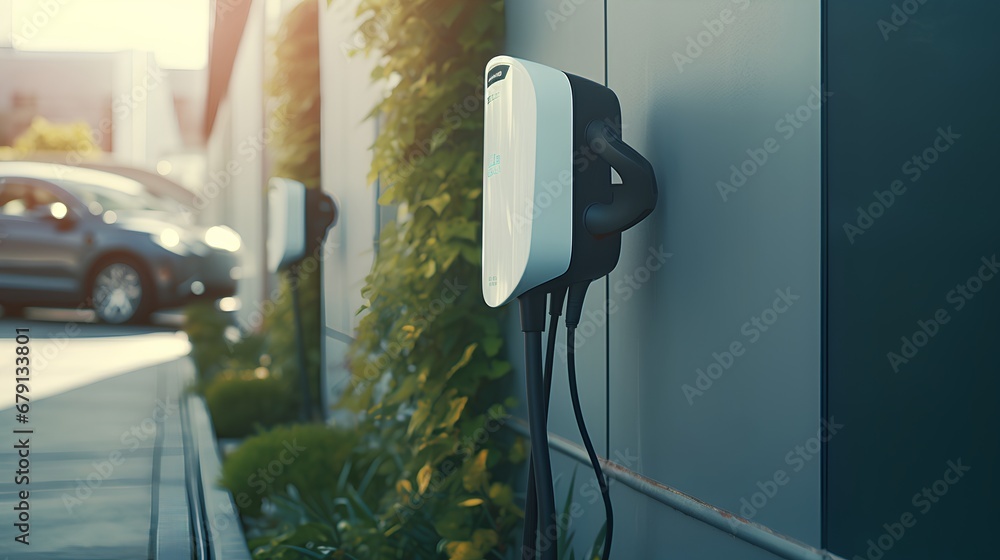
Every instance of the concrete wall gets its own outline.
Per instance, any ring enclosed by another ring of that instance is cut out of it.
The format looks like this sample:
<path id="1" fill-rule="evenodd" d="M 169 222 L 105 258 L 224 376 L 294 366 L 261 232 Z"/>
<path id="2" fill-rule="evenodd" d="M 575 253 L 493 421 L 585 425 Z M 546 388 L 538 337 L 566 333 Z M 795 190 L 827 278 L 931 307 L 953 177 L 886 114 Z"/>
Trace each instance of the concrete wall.
<path id="1" fill-rule="evenodd" d="M 264 7 L 262 2 L 254 2 L 241 40 L 226 98 L 220 106 L 207 146 L 207 178 L 201 194 L 208 203 L 201 218 L 204 223 L 221 223 L 231 227 L 242 236 L 242 275 L 237 293 L 242 305 L 236 316 L 242 331 L 252 331 L 260 326 L 260 313 L 267 298 L 270 278 L 265 266 L 266 217 L 264 203 L 264 186 L 267 175 L 267 156 L 264 144 L 270 133 L 264 120 L 264 58 L 265 54 Z"/>
<path id="2" fill-rule="evenodd" d="M 657 208 L 650 218 L 624 235 L 622 259 L 611 277 L 591 286 L 578 341 L 578 370 L 589 427 L 599 451 L 632 470 L 817 547 L 820 543 L 820 459 L 816 437 L 820 415 L 821 118 L 808 104 L 820 82 L 820 2 L 787 0 L 507 1 L 508 52 L 610 85 L 622 102 L 624 139 L 648 158 L 656 170 L 661 192 Z M 618 519 L 614 552 L 619 557 L 647 557 L 657 549 L 684 558 L 753 557 L 748 553 L 726 552 L 732 541 L 689 527 L 693 522 L 647 497 L 625 489 L 612 491 Z M 557 357 L 550 431 L 579 442 L 567 396 L 562 354 Z M 604 519 L 600 502 L 579 495 L 588 512 L 578 526 L 580 554 Z M 785 484 L 758 509 L 740 508 L 781 470 Z M 743 166 L 749 150 L 765 163 L 746 163 L 748 179 L 733 192 L 716 183 L 732 183 L 730 165 Z M 555 467 L 586 473 L 587 466 L 559 457 Z M 509 339 L 517 347 L 517 327 L 512 320 Z M 790 307 L 775 291 L 790 291 Z M 765 314 L 760 328 L 748 322 Z M 734 343 L 739 356 L 726 356 Z"/>

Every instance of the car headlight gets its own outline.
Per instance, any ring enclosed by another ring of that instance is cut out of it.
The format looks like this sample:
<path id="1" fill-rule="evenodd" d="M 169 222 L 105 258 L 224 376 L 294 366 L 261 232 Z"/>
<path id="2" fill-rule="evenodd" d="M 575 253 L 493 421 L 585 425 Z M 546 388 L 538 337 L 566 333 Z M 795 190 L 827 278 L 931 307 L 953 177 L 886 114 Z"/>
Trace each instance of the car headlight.
<path id="1" fill-rule="evenodd" d="M 155 243 L 161 247 L 169 251 L 180 254 L 184 248 L 182 244 L 179 232 L 172 228 L 167 228 L 162 230 L 159 234 L 152 234 L 152 238 Z"/>
<path id="2" fill-rule="evenodd" d="M 223 250 L 231 252 L 236 252 L 241 246 L 241 238 L 235 231 L 225 226 L 213 226 L 206 231 L 204 240 L 207 245 L 215 249 Z"/>

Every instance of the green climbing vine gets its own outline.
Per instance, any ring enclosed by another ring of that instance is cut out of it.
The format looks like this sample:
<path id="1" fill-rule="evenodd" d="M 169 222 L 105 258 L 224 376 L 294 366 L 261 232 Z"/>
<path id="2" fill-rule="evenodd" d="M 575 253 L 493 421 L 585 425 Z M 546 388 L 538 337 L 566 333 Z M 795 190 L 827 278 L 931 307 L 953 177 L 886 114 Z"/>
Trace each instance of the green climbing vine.
<path id="1" fill-rule="evenodd" d="M 524 459 L 524 444 L 502 429 L 511 402 L 506 378 L 512 367 L 503 357 L 500 315 L 482 302 L 480 286 L 480 242 L 483 120 L 482 73 L 488 60 L 499 52 L 504 30 L 503 2 L 454 0 L 362 0 L 359 9 L 359 49 L 379 61 L 371 77 L 389 88 L 370 116 L 380 121 L 380 133 L 373 147 L 372 181 L 378 178 L 385 187 L 379 203 L 396 207 L 399 218 L 382 229 L 378 255 L 362 293 L 367 302 L 350 355 L 351 385 L 337 406 L 360 414 L 360 431 L 371 433 L 385 452 L 397 459 L 379 470 L 395 482 L 380 502 L 383 537 L 431 531 L 439 552 L 453 559 L 473 560 L 499 554 L 509 546 L 522 513 L 515 503 L 509 482 L 515 464 Z"/>

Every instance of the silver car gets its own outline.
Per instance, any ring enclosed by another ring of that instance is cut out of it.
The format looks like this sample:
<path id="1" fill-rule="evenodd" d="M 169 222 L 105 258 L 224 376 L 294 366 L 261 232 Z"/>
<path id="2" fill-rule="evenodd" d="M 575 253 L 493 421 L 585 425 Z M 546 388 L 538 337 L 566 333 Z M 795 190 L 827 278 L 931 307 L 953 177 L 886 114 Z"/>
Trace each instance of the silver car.
<path id="1" fill-rule="evenodd" d="M 176 307 L 197 298 L 216 299 L 235 295 L 239 270 L 240 237 L 226 226 L 200 227 L 178 202 L 151 194 L 140 182 L 112 173 L 48 163 L 24 162 L 0 162 L 0 302 L 6 315 L 15 314 L 27 306 L 80 306 L 93 308 L 99 320 L 115 324 L 144 321 L 155 309 Z"/>

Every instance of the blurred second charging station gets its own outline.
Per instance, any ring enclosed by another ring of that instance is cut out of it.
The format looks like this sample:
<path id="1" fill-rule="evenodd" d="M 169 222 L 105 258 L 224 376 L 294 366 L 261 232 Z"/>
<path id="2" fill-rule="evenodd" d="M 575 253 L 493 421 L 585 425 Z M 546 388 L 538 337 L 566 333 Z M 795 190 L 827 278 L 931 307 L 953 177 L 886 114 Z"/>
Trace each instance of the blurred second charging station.
<path id="1" fill-rule="evenodd" d="M 313 273 L 321 275 L 322 247 L 327 231 L 336 223 L 339 211 L 337 203 L 331 196 L 319 189 L 309 189 L 301 182 L 285 178 L 275 177 L 270 179 L 268 187 L 267 265 L 270 273 L 288 272 L 292 299 L 297 355 L 297 365 L 301 399 L 300 418 L 305 421 L 313 417 L 312 402 L 305 356 L 305 335 L 302 322 L 299 292 L 300 269 L 304 261 L 314 258 L 317 262 Z M 313 333 L 318 339 L 322 333 Z"/>

